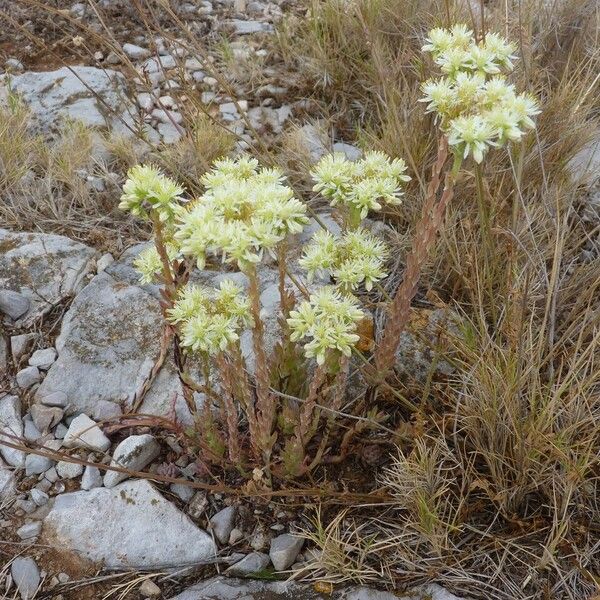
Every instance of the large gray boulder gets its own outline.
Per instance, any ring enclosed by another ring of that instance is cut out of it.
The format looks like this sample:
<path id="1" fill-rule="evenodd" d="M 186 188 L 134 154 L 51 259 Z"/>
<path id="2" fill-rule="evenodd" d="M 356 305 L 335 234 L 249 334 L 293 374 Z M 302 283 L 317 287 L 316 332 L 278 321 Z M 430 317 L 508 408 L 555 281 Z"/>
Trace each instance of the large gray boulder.
<path id="1" fill-rule="evenodd" d="M 35 131 L 45 134 L 54 133 L 66 120 L 79 121 L 89 127 L 98 128 L 109 128 L 112 132 L 128 133 L 134 121 L 132 116 L 137 112 L 125 95 L 125 79 L 121 73 L 108 69 L 103 69 L 87 66 L 73 66 L 45 72 L 27 72 L 20 75 L 11 75 L 10 80 L 6 77 L 0 78 L 0 99 L 6 97 L 9 88 L 20 96 L 31 111 L 32 125 Z"/>
<path id="2" fill-rule="evenodd" d="M 101 562 L 108 568 L 160 569 L 186 566 L 209 560 L 215 556 L 216 548 L 210 536 L 195 525 L 191 520 L 168 501 L 146 480 L 126 481 L 112 489 L 98 488 L 58 496 L 44 521 L 42 537 L 44 543 L 69 552 L 75 552 L 93 562 Z"/>
<path id="3" fill-rule="evenodd" d="M 40 401 L 51 393 L 62 392 L 68 397 L 67 413 L 82 412 L 100 421 L 106 416 L 107 406 L 112 404 L 117 410 L 130 408 L 136 393 L 149 374 L 159 354 L 163 319 L 158 300 L 141 288 L 118 280 L 104 272 L 97 275 L 76 298 L 64 318 L 56 346 L 59 356 L 35 394 Z M 145 398 L 141 412 L 166 415 L 173 405 L 180 420 L 189 421 L 189 413 L 185 405 L 179 380 L 168 360 Z"/>
<path id="4" fill-rule="evenodd" d="M 20 295 L 27 304 L 26 310 L 6 314 L 4 318 L 14 320 L 20 325 L 26 325 L 47 312 L 57 304 L 79 292 L 86 283 L 86 275 L 93 270 L 93 262 L 96 252 L 90 247 L 62 236 L 42 233 L 16 233 L 0 228 L 0 290 L 7 291 Z"/>

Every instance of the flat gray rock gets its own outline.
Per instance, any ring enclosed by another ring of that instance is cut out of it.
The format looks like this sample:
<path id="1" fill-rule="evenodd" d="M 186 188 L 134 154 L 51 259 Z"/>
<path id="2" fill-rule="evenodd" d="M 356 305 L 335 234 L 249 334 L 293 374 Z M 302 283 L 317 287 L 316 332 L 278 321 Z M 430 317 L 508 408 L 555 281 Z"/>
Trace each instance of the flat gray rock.
<path id="1" fill-rule="evenodd" d="M 162 328 L 162 317 L 158 301 L 140 287 L 117 280 L 104 272 L 97 275 L 76 298 L 63 320 L 61 331 L 56 343 L 59 356 L 35 394 L 39 400 L 55 392 L 65 393 L 68 401 L 67 413 L 83 412 L 93 418 L 102 419 L 105 404 L 110 403 L 126 409 L 130 407 L 137 391 L 152 369 L 160 350 L 159 344 Z M 176 373 L 164 367 L 155 383 L 159 389 L 148 392 L 142 412 L 164 415 L 172 402 L 182 412 L 187 412 Z M 155 399 L 159 408 L 152 407 Z"/>
<path id="2" fill-rule="evenodd" d="M 0 289 L 9 290 L 19 293 L 29 304 L 29 309 L 18 317 L 18 323 L 26 325 L 47 312 L 55 305 L 79 292 L 84 287 L 86 275 L 92 271 L 95 250 L 85 245 L 62 236 L 39 233 L 15 233 L 0 228 Z"/>
<path id="3" fill-rule="evenodd" d="M 10 77 L 10 90 L 19 94 L 30 110 L 35 130 L 44 133 L 54 132 L 66 119 L 82 122 L 88 127 L 101 128 L 110 128 L 113 132 L 127 133 L 133 122 L 133 114 L 132 105 L 125 95 L 125 79 L 121 73 L 108 69 L 103 69 L 87 66 L 73 66 L 45 72 L 28 72 Z M 0 98 L 6 95 L 8 90 L 7 79 L 3 77 L 0 81 Z"/>
<path id="4" fill-rule="evenodd" d="M 97 488 L 58 496 L 44 522 L 42 541 L 68 551 L 74 551 L 94 562 L 103 562 L 107 568 L 131 568 L 154 569 L 185 566 L 208 560 L 215 556 L 216 548 L 210 536 L 195 526 L 191 520 L 168 501 L 146 480 L 125 481 L 113 489 Z"/>

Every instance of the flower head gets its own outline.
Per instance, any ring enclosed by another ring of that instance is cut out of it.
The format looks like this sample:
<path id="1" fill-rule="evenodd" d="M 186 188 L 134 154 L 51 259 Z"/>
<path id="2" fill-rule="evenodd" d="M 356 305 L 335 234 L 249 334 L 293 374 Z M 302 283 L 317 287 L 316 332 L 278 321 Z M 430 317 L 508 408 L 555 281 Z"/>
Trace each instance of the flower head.
<path id="1" fill-rule="evenodd" d="M 175 238 L 179 243 L 184 254 L 195 257 L 199 268 L 203 268 L 208 253 L 220 253 L 225 261 L 237 263 L 240 268 L 244 269 L 260 261 L 264 252 L 274 253 L 275 247 L 289 234 L 299 233 L 308 221 L 305 205 L 293 196 L 293 191 L 282 183 L 284 177 L 277 169 L 260 169 L 257 160 L 245 157 L 235 160 L 227 159 L 216 162 L 213 169 L 202 178 L 207 190 L 200 198 L 179 214 Z"/>
<path id="2" fill-rule="evenodd" d="M 343 154 L 339 153 L 326 156 L 320 161 L 311 173 L 315 182 L 314 191 L 320 192 L 333 206 L 340 204 L 353 211 L 361 218 L 365 218 L 370 210 L 377 211 L 381 210 L 382 203 L 391 204 L 399 204 L 400 200 L 402 183 L 409 181 L 410 177 L 405 174 L 406 166 L 402 159 L 391 159 L 382 152 L 371 151 L 366 153 L 363 159 L 356 161 L 350 161 Z"/>
<path id="3" fill-rule="evenodd" d="M 507 143 L 520 140 L 527 130 L 536 127 L 532 118 L 540 112 L 536 101 L 532 96 L 515 94 L 514 86 L 508 83 L 503 74 L 513 69 L 515 47 L 496 33 L 487 33 L 484 41 L 477 42 L 465 25 L 456 25 L 450 30 L 433 29 L 422 50 L 431 53 L 444 76 L 425 82 L 422 86 L 424 97 L 419 101 L 427 103 L 427 112 L 434 112 L 441 123 L 441 127 L 448 137 L 448 142 L 456 154 L 462 158 L 473 157 L 476 162 L 481 162 L 489 146 L 499 147 Z"/>
<path id="4" fill-rule="evenodd" d="M 290 312 L 290 317 L 287 322 L 292 331 L 290 339 L 296 341 L 306 338 L 311 340 L 305 344 L 305 355 L 309 358 L 316 358 L 318 364 L 322 365 L 325 361 L 327 354 L 332 351 L 337 351 L 347 356 L 351 355 L 351 350 L 359 340 L 359 336 L 356 332 L 358 322 L 364 318 L 364 313 L 359 309 L 357 300 L 353 297 L 343 296 L 332 287 L 324 287 L 301 304 L 298 309 Z"/>
<path id="5" fill-rule="evenodd" d="M 150 246 L 140 252 L 133 262 L 133 266 L 140 274 L 140 283 L 145 284 L 149 284 L 154 283 L 161 272 L 163 268 L 162 260 L 155 246 Z M 172 244 L 167 244 L 166 248 L 169 261 L 173 261 L 179 254 L 178 248 Z"/>
<path id="6" fill-rule="evenodd" d="M 386 244 L 367 231 L 361 228 L 349 231 L 340 237 L 336 238 L 330 233 L 324 230 L 316 232 L 299 262 L 301 266 L 307 270 L 309 282 L 313 279 L 316 274 L 322 275 L 326 274 L 333 278 L 338 286 L 346 293 L 355 290 L 364 283 L 366 289 L 371 290 L 373 284 L 388 276 L 383 267 L 389 253 Z"/>
<path id="7" fill-rule="evenodd" d="M 184 191 L 177 183 L 165 176 L 157 168 L 147 165 L 137 165 L 128 171 L 119 206 L 120 210 L 127 210 L 136 216 L 147 219 L 151 212 L 155 212 L 161 222 L 168 222 L 172 221 L 180 205 L 181 197 Z"/>
<path id="8" fill-rule="evenodd" d="M 185 287 L 181 290 L 173 307 L 167 311 L 169 321 L 178 326 L 181 336 L 181 342 L 183 346 L 195 352 L 201 352 L 213 355 L 226 350 L 230 344 L 238 340 L 240 331 L 252 323 L 249 300 L 244 296 L 242 288 L 230 280 L 223 280 L 218 290 L 209 290 L 191 285 Z"/>
<path id="9" fill-rule="evenodd" d="M 448 136 L 448 142 L 450 146 L 455 146 L 457 150 L 465 159 L 471 154 L 477 163 L 481 163 L 486 152 L 489 146 L 493 145 L 495 133 L 487 120 L 478 115 L 471 116 L 461 116 L 451 121 Z"/>

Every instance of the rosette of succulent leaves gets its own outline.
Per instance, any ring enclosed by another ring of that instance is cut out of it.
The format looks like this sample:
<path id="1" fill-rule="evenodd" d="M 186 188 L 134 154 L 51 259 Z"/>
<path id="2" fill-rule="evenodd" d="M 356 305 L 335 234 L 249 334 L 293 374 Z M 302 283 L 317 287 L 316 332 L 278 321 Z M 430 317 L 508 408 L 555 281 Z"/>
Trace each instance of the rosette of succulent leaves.
<path id="1" fill-rule="evenodd" d="M 310 280 L 316 274 L 327 274 L 334 284 L 319 287 L 295 308 L 286 289 L 286 250 L 288 237 L 301 231 L 308 221 L 306 205 L 296 198 L 277 169 L 260 168 L 255 158 L 219 159 L 202 179 L 206 191 L 198 198 L 187 200 L 181 187 L 152 166 L 138 166 L 130 169 L 119 207 L 153 223 L 155 246 L 142 252 L 135 261 L 143 283 L 162 283 L 162 307 L 183 356 L 198 355 L 204 367 L 204 385 L 198 387 L 188 372 L 181 372 L 190 411 L 196 411 L 189 388 L 208 394 L 196 421 L 196 443 L 207 461 L 248 473 L 248 465 L 261 466 L 270 479 L 273 472 L 286 476 L 299 476 L 318 465 L 327 449 L 332 428 L 332 413 L 321 414 L 317 399 L 339 409 L 342 403 L 349 356 L 359 339 L 356 329 L 365 315 L 353 293 L 362 285 L 368 290 L 385 276 L 384 263 L 388 252 L 384 243 L 359 225 L 369 211 L 400 202 L 402 182 L 408 180 L 403 162 L 372 151 L 362 161 L 352 162 L 336 154 L 326 158 L 314 168 L 315 187 L 342 213 L 346 227 L 338 240 L 325 230 L 316 234 L 300 262 Z M 316 360 L 305 400 L 294 401 L 273 389 L 272 361 L 267 357 L 260 308 L 259 264 L 267 254 L 279 260 L 281 307 L 290 306 L 281 316 L 282 332 L 288 336 L 279 347 L 301 345 L 306 358 Z M 211 256 L 244 272 L 249 282 L 247 289 L 227 278 L 215 289 L 188 284 L 191 269 L 206 269 Z M 251 328 L 255 372 L 250 376 L 240 346 L 241 332 Z M 219 390 L 210 383 L 208 370 L 216 365 Z M 178 367 L 185 371 L 186 360 L 179 360 Z M 355 431 L 364 427 L 361 420 Z"/>
<path id="2" fill-rule="evenodd" d="M 540 112 L 536 99 L 529 94 L 516 92 L 514 85 L 507 81 L 506 74 L 513 70 L 515 46 L 494 32 L 486 33 L 484 40 L 476 41 L 466 25 L 456 25 L 450 30 L 438 28 L 431 30 L 422 51 L 429 52 L 442 72 L 442 76 L 426 81 L 422 86 L 424 97 L 419 101 L 427 103 L 427 111 L 434 113 L 443 132 L 447 135 L 449 145 L 461 160 L 471 156 L 480 164 L 489 149 L 520 140 L 527 131 L 536 127 L 532 118 Z"/>

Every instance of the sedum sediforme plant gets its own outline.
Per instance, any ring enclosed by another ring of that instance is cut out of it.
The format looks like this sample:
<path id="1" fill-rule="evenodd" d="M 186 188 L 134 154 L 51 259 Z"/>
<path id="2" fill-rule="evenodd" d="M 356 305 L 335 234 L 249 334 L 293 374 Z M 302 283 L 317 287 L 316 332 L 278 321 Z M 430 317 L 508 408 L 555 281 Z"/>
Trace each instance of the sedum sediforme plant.
<path id="1" fill-rule="evenodd" d="M 423 99 L 427 111 L 433 114 L 441 135 L 421 217 L 416 229 L 413 246 L 407 258 L 404 278 L 389 306 L 384 331 L 375 353 L 376 380 L 380 381 L 385 378 L 393 366 L 401 334 L 408 321 L 410 305 L 416 293 L 422 267 L 431 251 L 448 205 L 452 198 L 457 175 L 465 161 L 473 159 L 477 176 L 478 198 L 485 264 L 489 253 L 490 233 L 489 210 L 484 201 L 482 163 L 489 151 L 521 140 L 535 125 L 533 118 L 540 112 L 535 97 L 525 93 L 518 93 L 506 77 L 513 68 L 515 47 L 496 33 L 487 33 L 484 39 L 476 40 L 466 25 L 459 24 L 448 30 L 438 28 L 431 30 L 422 51 L 430 54 L 441 72 L 439 77 L 427 81 L 422 85 Z M 443 177 L 444 188 L 439 201 L 437 195 Z M 453 158 L 452 166 L 446 169 L 449 151 Z"/>
<path id="2" fill-rule="evenodd" d="M 195 417 L 198 444 L 206 461 L 246 473 L 258 465 L 269 481 L 273 474 L 286 477 L 303 475 L 322 462 L 337 462 L 347 453 L 352 436 L 367 427 L 364 421 L 354 421 L 339 440 L 332 435 L 338 413 L 343 405 L 350 355 L 359 339 L 357 328 L 366 315 L 354 293 L 361 285 L 368 289 L 385 276 L 384 264 L 387 253 L 384 243 L 359 226 L 363 216 L 387 203 L 399 203 L 400 183 L 406 179 L 404 163 L 372 152 L 356 164 L 336 156 L 326 159 L 315 169 L 315 182 L 341 213 L 346 223 L 341 239 L 336 240 L 327 232 L 318 232 L 299 263 L 306 271 L 311 291 L 298 305 L 286 287 L 286 250 L 290 235 L 300 232 L 308 221 L 305 205 L 296 198 L 279 171 L 262 167 L 251 157 L 219 160 L 202 178 L 205 192 L 193 200 L 184 199 L 184 189 L 150 165 L 131 168 L 121 199 L 121 208 L 154 224 L 154 246 L 141 252 L 135 262 L 142 282 L 162 284 L 162 304 L 167 328 L 174 340 L 176 360 L 190 410 Z M 278 260 L 284 344 L 300 344 L 312 366 L 306 399 L 281 394 L 272 387 L 273 374 L 266 350 L 260 300 L 259 265 L 268 254 Z M 189 283 L 192 269 L 204 269 L 216 258 L 247 275 L 248 289 L 226 278 L 215 289 Z M 250 328 L 255 370 L 250 375 L 243 355 L 239 337 Z M 205 392 L 207 398 L 197 415 L 193 391 Z M 328 275 L 334 285 L 314 285 L 314 275 Z M 203 384 L 189 371 L 198 364 Z M 343 177 L 337 179 L 331 164 L 336 164 Z M 186 359 L 191 355 L 199 359 L 193 363 Z"/>

